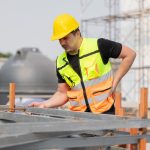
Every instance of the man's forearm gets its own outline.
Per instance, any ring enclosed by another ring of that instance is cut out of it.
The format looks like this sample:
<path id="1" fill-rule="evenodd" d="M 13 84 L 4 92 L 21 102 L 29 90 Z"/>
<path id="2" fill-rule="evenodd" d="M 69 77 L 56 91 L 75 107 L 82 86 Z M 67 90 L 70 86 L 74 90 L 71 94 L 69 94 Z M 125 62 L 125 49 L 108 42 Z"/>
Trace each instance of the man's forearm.
<path id="1" fill-rule="evenodd" d="M 115 74 L 112 89 L 113 87 L 113 92 L 115 90 L 119 82 L 122 78 L 128 71 L 133 63 L 136 56 L 136 53 L 133 53 L 129 56 L 131 57 L 125 57 L 122 61 L 119 67 L 119 68 Z"/>
<path id="2" fill-rule="evenodd" d="M 53 108 L 61 106 L 67 102 L 68 100 L 67 95 L 64 93 L 57 91 L 51 98 L 44 102 L 44 107 L 47 108 Z"/>

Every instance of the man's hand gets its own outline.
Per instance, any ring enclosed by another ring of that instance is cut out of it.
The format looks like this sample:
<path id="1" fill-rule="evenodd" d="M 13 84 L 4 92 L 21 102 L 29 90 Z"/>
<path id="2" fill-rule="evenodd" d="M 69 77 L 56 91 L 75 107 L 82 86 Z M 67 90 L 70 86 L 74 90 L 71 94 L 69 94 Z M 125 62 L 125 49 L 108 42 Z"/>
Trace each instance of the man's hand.
<path id="1" fill-rule="evenodd" d="M 44 102 L 33 102 L 27 106 L 31 107 L 35 107 L 42 108 L 46 108 Z"/>
<path id="2" fill-rule="evenodd" d="M 115 88 L 111 87 L 113 88 L 110 89 L 109 96 L 113 96 L 111 97 L 115 98 Z"/>
<path id="3" fill-rule="evenodd" d="M 31 107 L 46 108 L 54 108 L 64 105 L 68 100 L 67 94 L 66 94 L 68 90 L 70 90 L 69 86 L 65 83 L 59 83 L 58 86 L 58 88 L 54 95 L 49 99 L 43 102 L 33 102 L 27 106 Z"/>

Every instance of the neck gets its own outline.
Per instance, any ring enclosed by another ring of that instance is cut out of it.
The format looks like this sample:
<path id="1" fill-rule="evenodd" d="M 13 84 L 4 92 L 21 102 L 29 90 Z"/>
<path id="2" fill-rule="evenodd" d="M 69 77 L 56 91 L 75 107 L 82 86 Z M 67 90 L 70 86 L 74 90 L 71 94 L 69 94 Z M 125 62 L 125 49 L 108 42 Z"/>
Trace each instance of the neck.
<path id="1" fill-rule="evenodd" d="M 78 54 L 79 49 L 82 43 L 83 39 L 84 38 L 80 37 L 77 43 L 77 47 L 74 51 L 70 51 L 69 53 L 70 55 L 74 55 Z"/>
<path id="2" fill-rule="evenodd" d="M 75 55 L 78 54 L 78 49 L 73 51 L 67 52 L 71 55 Z"/>

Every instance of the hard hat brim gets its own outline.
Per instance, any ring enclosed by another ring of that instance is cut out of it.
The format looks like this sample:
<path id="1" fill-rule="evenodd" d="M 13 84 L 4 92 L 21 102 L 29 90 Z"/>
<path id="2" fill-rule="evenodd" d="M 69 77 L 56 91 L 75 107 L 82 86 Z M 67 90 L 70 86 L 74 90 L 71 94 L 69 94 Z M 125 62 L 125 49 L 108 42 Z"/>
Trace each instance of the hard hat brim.
<path id="1" fill-rule="evenodd" d="M 70 33 L 80 27 L 78 25 L 78 27 L 74 29 L 71 31 L 67 32 L 64 34 L 57 36 L 52 35 L 50 38 L 51 41 L 58 40 L 66 36 Z"/>

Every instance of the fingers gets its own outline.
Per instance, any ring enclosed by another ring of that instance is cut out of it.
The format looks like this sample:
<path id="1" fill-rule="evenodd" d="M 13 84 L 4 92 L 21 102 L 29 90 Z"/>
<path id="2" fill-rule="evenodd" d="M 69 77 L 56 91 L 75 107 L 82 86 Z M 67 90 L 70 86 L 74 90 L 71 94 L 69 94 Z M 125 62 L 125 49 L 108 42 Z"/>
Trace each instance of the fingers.
<path id="1" fill-rule="evenodd" d="M 41 104 L 41 102 L 33 102 L 28 105 L 30 107 L 39 107 Z"/>
<path id="2" fill-rule="evenodd" d="M 39 108 L 45 108 L 45 105 L 43 103 L 39 105 Z"/>
<path id="3" fill-rule="evenodd" d="M 47 107 L 45 106 L 44 102 L 33 102 L 31 103 L 27 106 L 32 107 L 45 108 Z"/>

